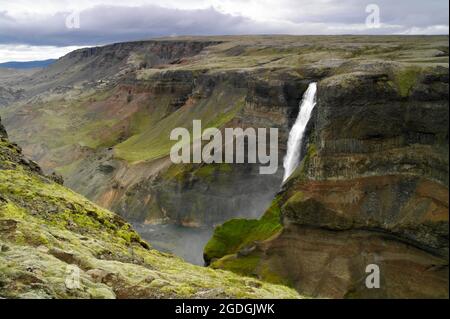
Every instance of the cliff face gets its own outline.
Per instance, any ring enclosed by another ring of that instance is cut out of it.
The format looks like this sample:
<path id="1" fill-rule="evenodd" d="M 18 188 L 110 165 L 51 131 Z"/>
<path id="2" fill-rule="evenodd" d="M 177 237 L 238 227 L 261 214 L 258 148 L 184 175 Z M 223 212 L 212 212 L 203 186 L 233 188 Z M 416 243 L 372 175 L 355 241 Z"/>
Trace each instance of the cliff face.
<path id="1" fill-rule="evenodd" d="M 24 97 L 24 91 L 15 87 L 15 83 L 19 83 L 22 79 L 30 76 L 40 69 L 17 69 L 1 68 L 0 66 L 0 108 L 10 104 L 17 100 Z"/>
<path id="2" fill-rule="evenodd" d="M 0 138 L 5 139 L 7 139 L 8 135 L 7 137 L 7 133 L 3 126 L 0 123 Z"/>
<path id="3" fill-rule="evenodd" d="M 231 221 L 219 228 L 205 250 L 205 258 L 213 267 L 230 269 L 240 273 L 252 274 L 270 281 L 287 283 L 306 295 L 325 297 L 448 298 L 448 67 L 436 65 L 403 65 L 378 61 L 369 65 L 348 65 L 343 73 L 323 78 L 318 84 L 318 99 L 314 114 L 309 124 L 307 141 L 303 145 L 304 157 L 300 166 L 285 184 L 263 219 L 256 221 L 237 221 L 246 231 L 239 231 Z M 380 289 L 368 289 L 365 284 L 366 267 L 372 263 L 380 267 Z M 275 213 L 280 219 L 271 218 Z"/>
<path id="4" fill-rule="evenodd" d="M 249 278 L 241 277 L 228 272 L 216 271 L 191 265 L 172 255 L 164 254 L 152 249 L 121 217 L 97 206 L 83 197 L 56 183 L 42 173 L 39 167 L 24 157 L 17 146 L 10 143 L 0 122 L 0 298 L 297 298 L 295 291 L 281 286 L 272 285 Z"/>
<path id="5" fill-rule="evenodd" d="M 144 69 L 171 63 L 179 63 L 181 58 L 187 58 L 197 54 L 206 47 L 219 43 L 214 41 L 139 41 L 113 44 L 101 47 L 93 47 L 76 50 L 64 56 L 48 67 L 17 83 L 16 86 L 25 88 L 27 97 L 31 97 L 45 93 L 59 94 L 71 91 L 74 87 L 85 91 L 89 89 L 98 89 L 98 85 L 103 84 L 115 85 L 138 69 Z"/>

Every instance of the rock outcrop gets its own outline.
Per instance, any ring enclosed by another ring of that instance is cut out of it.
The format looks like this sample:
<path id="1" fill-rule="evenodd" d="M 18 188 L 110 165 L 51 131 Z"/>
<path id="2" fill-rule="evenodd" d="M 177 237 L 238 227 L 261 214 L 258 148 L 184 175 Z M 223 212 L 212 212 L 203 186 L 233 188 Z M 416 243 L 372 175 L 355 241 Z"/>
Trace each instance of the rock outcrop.
<path id="1" fill-rule="evenodd" d="M 1 124 L 1 117 L 0 119 L 0 138 L 2 139 L 6 139 L 8 137 L 7 134 L 6 130 L 4 128 Z"/>
<path id="2" fill-rule="evenodd" d="M 9 88 L 5 88 L 1 86 L 0 87 L 0 107 L 6 106 L 7 105 L 23 97 L 23 92 L 20 90 L 14 91 L 13 89 Z"/>

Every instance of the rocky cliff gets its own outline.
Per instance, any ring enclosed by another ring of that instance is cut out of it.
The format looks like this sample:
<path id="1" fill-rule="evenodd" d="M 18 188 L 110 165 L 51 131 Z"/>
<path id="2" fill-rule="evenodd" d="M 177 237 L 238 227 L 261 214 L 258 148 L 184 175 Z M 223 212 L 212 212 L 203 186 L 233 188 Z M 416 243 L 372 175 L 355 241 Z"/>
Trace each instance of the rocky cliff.
<path id="1" fill-rule="evenodd" d="M 22 79 L 27 78 L 33 74 L 39 71 L 41 69 L 12 69 L 3 67 L 0 67 L 0 108 L 8 105 L 24 97 L 24 90 L 16 88 L 15 84 L 20 82 Z"/>
<path id="2" fill-rule="evenodd" d="M 228 272 L 216 271 L 188 264 L 176 257 L 153 250 L 121 217 L 97 206 L 81 196 L 54 182 L 43 174 L 38 166 L 24 157 L 19 147 L 10 143 L 0 121 L 0 298 L 272 298 L 298 298 L 296 292 L 286 287 L 272 285 L 249 278 L 241 277 Z"/>
<path id="3" fill-rule="evenodd" d="M 344 63 L 338 71 L 322 78 L 318 83 L 317 104 L 309 126 L 307 139 L 302 147 L 304 156 L 300 165 L 278 194 L 271 207 L 261 220 L 233 220 L 219 227 L 205 249 L 205 259 L 215 268 L 223 268 L 290 285 L 306 295 L 337 298 L 448 298 L 448 65 L 428 63 L 399 63 L 383 61 L 374 61 L 370 63 Z M 380 289 L 368 289 L 365 284 L 367 265 L 376 264 L 380 271 Z"/>
<path id="4" fill-rule="evenodd" d="M 5 139 L 9 138 L 8 137 L 7 133 L 3 126 L 0 123 L 0 138 Z"/>

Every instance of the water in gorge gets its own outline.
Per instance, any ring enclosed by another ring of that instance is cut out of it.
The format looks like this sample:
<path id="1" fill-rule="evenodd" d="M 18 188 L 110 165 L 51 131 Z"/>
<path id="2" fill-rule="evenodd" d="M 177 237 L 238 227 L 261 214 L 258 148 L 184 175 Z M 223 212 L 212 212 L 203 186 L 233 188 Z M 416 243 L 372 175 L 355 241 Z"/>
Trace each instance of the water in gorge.
<path id="1" fill-rule="evenodd" d="M 213 227 L 196 228 L 186 227 L 171 224 L 151 225 L 140 223 L 134 223 L 133 226 L 140 235 L 151 244 L 152 247 L 161 251 L 174 254 L 193 264 L 200 265 L 204 265 L 203 254 L 203 248 L 212 236 L 213 232 Z"/>
<path id="2" fill-rule="evenodd" d="M 302 100 L 300 104 L 300 108 L 299 113 L 295 122 L 289 134 L 288 142 L 287 147 L 287 153 L 284 159 L 283 165 L 284 167 L 284 172 L 283 183 L 291 175 L 298 165 L 301 158 L 301 146 L 304 135 L 305 130 L 309 120 L 311 116 L 312 111 L 316 103 L 316 99 L 317 83 L 311 83 L 306 91 L 303 96 Z"/>

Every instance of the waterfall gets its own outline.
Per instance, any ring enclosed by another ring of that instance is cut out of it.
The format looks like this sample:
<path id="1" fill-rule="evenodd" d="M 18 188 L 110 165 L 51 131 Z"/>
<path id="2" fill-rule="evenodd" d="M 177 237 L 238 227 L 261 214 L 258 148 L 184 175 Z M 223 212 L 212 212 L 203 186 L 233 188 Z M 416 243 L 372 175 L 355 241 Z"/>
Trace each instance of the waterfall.
<path id="1" fill-rule="evenodd" d="M 311 115 L 313 109 L 316 103 L 316 99 L 317 83 L 311 83 L 306 91 L 303 96 L 299 109 L 299 113 L 295 122 L 289 134 L 287 149 L 287 153 L 284 159 L 283 165 L 285 170 L 284 173 L 283 182 L 290 176 L 298 165 L 301 157 L 301 147 L 304 134 L 307 125 Z"/>

